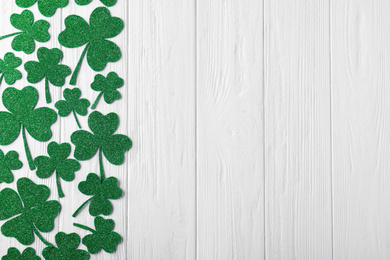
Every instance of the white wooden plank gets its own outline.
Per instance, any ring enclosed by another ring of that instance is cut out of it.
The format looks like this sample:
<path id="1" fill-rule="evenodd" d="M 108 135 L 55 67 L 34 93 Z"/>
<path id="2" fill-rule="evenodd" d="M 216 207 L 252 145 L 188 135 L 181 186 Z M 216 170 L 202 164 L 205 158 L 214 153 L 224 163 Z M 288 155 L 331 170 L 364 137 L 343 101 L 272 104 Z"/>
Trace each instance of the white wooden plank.
<path id="1" fill-rule="evenodd" d="M 198 228 L 197 255 L 198 259 L 264 259 L 264 202 L 263 189 L 264 185 L 263 162 L 263 25 L 263 1 L 253 0 L 236 1 L 232 0 L 198 0 L 197 11 L 198 62 L 197 111 L 198 144 L 197 149 L 197 172 Z"/>
<path id="2" fill-rule="evenodd" d="M 265 0 L 265 152 L 266 236 L 266 259 L 332 259 L 331 189 L 330 106 L 329 14 L 329 2 L 320 0 L 309 1 L 297 0 L 288 1 L 278 0 Z"/>

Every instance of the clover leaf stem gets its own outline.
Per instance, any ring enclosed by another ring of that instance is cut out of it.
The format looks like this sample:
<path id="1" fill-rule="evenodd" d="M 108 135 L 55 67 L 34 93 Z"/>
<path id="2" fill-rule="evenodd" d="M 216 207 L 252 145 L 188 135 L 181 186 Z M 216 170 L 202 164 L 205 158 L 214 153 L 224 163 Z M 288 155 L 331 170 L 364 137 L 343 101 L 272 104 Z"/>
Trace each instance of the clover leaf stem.
<path id="1" fill-rule="evenodd" d="M 89 199 L 80 206 L 72 216 L 73 217 L 75 218 L 81 211 L 94 197 L 93 197 Z"/>
<path id="2" fill-rule="evenodd" d="M 76 223 L 74 223 L 73 226 L 86 230 L 92 232 L 90 233 L 95 233 L 96 231 L 91 228 L 87 227 L 87 226 Z"/>
<path id="3" fill-rule="evenodd" d="M 56 172 L 56 181 L 57 187 L 59 198 L 61 198 L 65 197 L 65 196 L 62 189 L 60 181 L 60 177 L 57 171 Z"/>
<path id="4" fill-rule="evenodd" d="M 0 37 L 0 40 L 10 37 L 23 33 L 24 32 L 18 32 L 14 33 L 3 36 Z"/>
<path id="5" fill-rule="evenodd" d="M 105 174 L 103 165 L 102 154 L 102 150 L 100 147 L 99 152 L 99 157 L 100 171 L 101 179 L 101 183 L 103 183 L 106 178 L 105 179 Z"/>
<path id="6" fill-rule="evenodd" d="M 98 96 L 91 108 L 94 109 L 95 109 L 99 101 L 103 94 L 103 92 L 101 92 Z"/>
<path id="7" fill-rule="evenodd" d="M 73 108 L 72 112 L 73 110 L 73 114 L 77 124 L 80 129 L 82 128 L 77 117 L 75 110 Z"/>
<path id="8" fill-rule="evenodd" d="M 0 86 L 4 77 L 4 73 L 3 73 L 0 78 Z"/>
<path id="9" fill-rule="evenodd" d="M 46 77 L 45 80 L 45 93 L 46 101 L 48 104 L 52 102 L 51 96 L 49 88 L 49 81 Z"/>
<path id="10" fill-rule="evenodd" d="M 88 43 L 85 48 L 82 54 L 81 55 L 80 59 L 71 78 L 70 82 L 70 86 L 71 85 L 75 86 L 76 84 L 77 79 L 79 71 L 81 67 L 82 62 L 85 56 L 90 45 L 90 43 Z"/>
<path id="11" fill-rule="evenodd" d="M 49 247 L 53 247 L 54 246 L 42 237 L 42 236 L 34 225 L 32 225 L 33 229 L 34 232 L 37 236 L 45 245 Z"/>
<path id="12" fill-rule="evenodd" d="M 26 156 L 29 164 L 30 170 L 34 170 L 36 168 L 32 158 L 30 150 L 27 142 L 26 135 L 25 130 L 26 132 L 24 125 L 22 127 L 22 133 L 23 139 L 25 150 Z"/>

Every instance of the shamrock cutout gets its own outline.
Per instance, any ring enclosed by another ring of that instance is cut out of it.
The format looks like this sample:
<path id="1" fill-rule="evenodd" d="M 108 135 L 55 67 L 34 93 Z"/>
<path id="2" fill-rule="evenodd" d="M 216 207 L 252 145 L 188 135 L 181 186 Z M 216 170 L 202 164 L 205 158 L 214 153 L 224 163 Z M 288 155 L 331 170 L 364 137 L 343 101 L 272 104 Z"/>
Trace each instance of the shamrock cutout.
<path id="1" fill-rule="evenodd" d="M 57 116 L 54 110 L 44 107 L 34 109 L 38 101 L 38 91 L 29 85 L 21 90 L 11 87 L 5 89 L 2 96 L 2 100 L 5 107 L 9 112 L 0 112 L 0 145 L 8 145 L 15 141 L 22 130 L 24 146 L 30 169 L 34 171 L 35 167 L 27 142 L 26 135 L 26 130 L 35 139 L 42 142 L 46 142 L 53 136 L 50 127 L 56 122 Z"/>
<path id="2" fill-rule="evenodd" d="M 47 42 L 50 38 L 50 34 L 48 33 L 48 29 L 50 25 L 47 21 L 43 20 L 34 21 L 33 13 L 29 10 L 25 10 L 20 14 L 12 14 L 10 20 L 12 26 L 21 31 L 14 33 L 10 34 L 0 37 L 0 40 L 17 35 L 13 40 L 11 46 L 13 50 L 18 51 L 22 51 L 27 54 L 31 54 L 35 49 L 35 44 L 34 40 L 38 42 Z"/>
<path id="3" fill-rule="evenodd" d="M 34 84 L 39 82 L 45 79 L 45 93 L 47 103 L 51 103 L 51 97 L 49 89 L 49 82 L 55 86 L 62 87 L 65 83 L 65 78 L 71 74 L 71 71 L 69 67 L 58 63 L 62 60 L 63 54 L 61 50 L 57 48 L 50 49 L 43 47 L 38 49 L 37 55 L 39 62 L 35 61 L 29 61 L 24 65 L 25 69 L 28 74 L 27 78 L 28 82 Z"/>
<path id="4" fill-rule="evenodd" d="M 13 53 L 9 52 L 7 53 L 6 53 L 3 60 L 0 59 L 0 74 L 2 74 L 0 78 L 0 85 L 4 77 L 5 82 L 9 85 L 10 85 L 14 84 L 16 80 L 22 79 L 22 75 L 20 71 L 16 69 L 16 68 L 20 66 L 22 62 L 22 60 L 14 55 Z"/>
<path id="5" fill-rule="evenodd" d="M 38 260 L 42 259 L 40 257 L 36 255 L 36 250 L 30 247 L 25 249 L 21 255 L 20 251 L 16 248 L 12 247 L 8 249 L 7 255 L 3 256 L 2 259 L 3 260 Z"/>
<path id="6" fill-rule="evenodd" d="M 70 260 L 86 260 L 90 259 L 89 253 L 84 250 L 77 249 L 80 243 L 80 236 L 75 233 L 67 234 L 63 232 L 56 233 L 55 240 L 58 248 L 51 246 L 46 247 L 42 252 L 43 257 L 47 260 L 69 259 Z"/>
<path id="7" fill-rule="evenodd" d="M 68 182 L 75 180 L 75 172 L 80 169 L 80 165 L 78 161 L 74 159 L 67 159 L 71 152 L 71 147 L 69 143 L 65 143 L 59 144 L 55 142 L 51 142 L 48 146 L 47 151 L 50 157 L 44 156 L 39 156 L 33 160 L 37 168 L 37 172 L 36 173 L 39 178 L 44 179 L 51 177 L 55 170 L 56 174 L 56 178 L 58 193 L 60 198 L 65 197 L 60 184 L 60 178 Z"/>
<path id="8" fill-rule="evenodd" d="M 22 245 L 31 245 L 34 241 L 34 232 L 40 240 L 48 246 L 53 246 L 45 240 L 39 232 L 51 232 L 54 228 L 54 219 L 58 214 L 61 208 L 59 201 L 46 201 L 50 195 L 50 189 L 44 185 L 38 185 L 27 178 L 22 178 L 17 181 L 17 187 L 18 193 L 9 188 L 3 189 L 0 193 L 0 220 L 5 220 L 14 217 L 1 226 L 1 230 L 2 234 L 7 237 L 15 237 Z"/>
<path id="9" fill-rule="evenodd" d="M 79 128 L 81 129 L 81 126 L 77 117 L 76 113 L 82 116 L 83 116 L 87 115 L 88 111 L 88 107 L 90 106 L 90 102 L 86 99 L 80 99 L 81 95 L 81 92 L 79 88 L 75 88 L 73 89 L 65 89 L 63 93 L 65 100 L 61 100 L 57 102 L 56 102 L 55 106 L 58 110 L 58 112 L 59 116 L 64 117 L 68 116 L 72 111 L 74 116 L 74 117 Z"/>
<path id="10" fill-rule="evenodd" d="M 122 237 L 117 233 L 113 231 L 115 224 L 113 220 L 109 219 L 105 220 L 104 218 L 99 216 L 94 219 L 95 230 L 86 226 L 79 224 L 75 223 L 74 226 L 81 228 L 88 231 L 92 232 L 92 234 L 86 236 L 82 239 L 82 243 L 88 248 L 88 252 L 92 254 L 96 254 L 102 249 L 108 253 L 114 253 L 116 250 L 118 244 L 122 241 Z"/>
<path id="11" fill-rule="evenodd" d="M 116 4 L 117 0 L 100 0 L 105 6 L 110 7 Z M 86 5 L 92 2 L 92 0 L 75 0 L 76 4 L 81 5 L 81 6 Z"/>
<path id="12" fill-rule="evenodd" d="M 118 199 L 122 196 L 122 190 L 118 186 L 118 179 L 114 177 L 110 177 L 106 179 L 102 182 L 97 174 L 91 173 L 87 177 L 86 181 L 80 182 L 78 186 L 80 192 L 84 194 L 90 196 L 94 196 L 80 206 L 78 210 L 74 213 L 73 217 L 76 217 L 79 213 L 85 206 L 87 203 L 91 202 L 89 208 L 89 213 L 93 216 L 97 216 L 101 214 L 106 216 L 111 214 L 113 210 L 112 203 L 108 200 L 111 199 L 115 200 Z"/>
<path id="13" fill-rule="evenodd" d="M 124 84 L 124 80 L 118 76 L 115 72 L 110 72 L 107 76 L 107 78 L 99 74 L 95 76 L 94 82 L 90 85 L 93 90 L 101 92 L 98 96 L 91 109 L 95 109 L 101 97 L 104 95 L 104 99 L 106 103 L 111 104 L 115 101 L 120 99 L 121 98 L 121 94 L 120 93 L 117 89 L 122 87 Z"/>
<path id="14" fill-rule="evenodd" d="M 90 24 L 87 23 L 82 17 L 75 15 L 68 16 L 65 20 L 66 29 L 62 32 L 60 34 L 58 38 L 60 44 L 68 48 L 77 48 L 86 45 L 70 81 L 70 85 L 75 85 L 80 68 L 85 55 L 87 55 L 87 61 L 90 67 L 95 71 L 102 71 L 108 62 L 117 62 L 121 57 L 121 50 L 115 43 L 106 39 L 112 38 L 118 35 L 123 29 L 123 21 L 117 17 L 112 17 L 109 10 L 104 7 L 97 7 L 92 13 L 89 20 Z"/>
<path id="15" fill-rule="evenodd" d="M 12 151 L 8 152 L 5 156 L 2 150 L 0 150 L 0 183 L 12 183 L 14 179 L 14 177 L 11 170 L 16 170 L 21 169 L 23 165 L 21 161 L 19 160 L 19 156 L 17 152 L 16 151 Z"/>
<path id="16" fill-rule="evenodd" d="M 41 14 L 46 17 L 50 17 L 53 16 L 58 8 L 63 8 L 67 6 L 68 4 L 68 0 L 16 0 L 16 4 L 18 7 L 25 8 L 31 7 L 33 5 L 37 2 L 38 2 L 38 8 Z"/>
<path id="17" fill-rule="evenodd" d="M 75 158 L 82 161 L 91 159 L 99 150 L 99 158 L 101 181 L 102 183 L 105 179 L 105 175 L 103 167 L 102 154 L 104 154 L 105 158 L 111 163 L 115 165 L 121 165 L 124 161 L 124 153 L 132 147 L 132 142 L 129 137 L 119 134 L 114 134 L 119 125 L 119 118 L 117 114 L 111 113 L 105 116 L 99 112 L 95 111 L 89 115 L 88 122 L 89 127 L 93 133 L 83 130 L 78 130 L 71 135 L 71 142 L 76 146 L 74 154 Z"/>

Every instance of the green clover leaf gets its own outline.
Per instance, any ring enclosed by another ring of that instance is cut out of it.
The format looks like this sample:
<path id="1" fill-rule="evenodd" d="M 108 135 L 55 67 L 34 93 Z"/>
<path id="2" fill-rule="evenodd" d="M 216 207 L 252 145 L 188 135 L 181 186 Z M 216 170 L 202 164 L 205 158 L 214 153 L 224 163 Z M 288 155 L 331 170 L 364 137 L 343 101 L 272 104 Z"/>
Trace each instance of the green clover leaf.
<path id="1" fill-rule="evenodd" d="M 110 7 L 115 5 L 117 1 L 118 0 L 100 0 L 105 6 Z M 81 6 L 86 5 L 92 2 L 92 0 L 75 0 L 76 4 L 81 5 Z"/>
<path id="2" fill-rule="evenodd" d="M 65 197 L 60 184 L 60 178 L 65 181 L 70 182 L 75 179 L 75 172 L 80 169 L 80 165 L 78 161 L 74 159 L 68 159 L 71 152 L 71 147 L 69 143 L 65 143 L 59 144 L 55 142 L 51 142 L 48 146 L 47 151 L 50 157 L 44 156 L 39 156 L 33 160 L 37 168 L 37 172 L 36 173 L 39 178 L 44 179 L 51 177 L 55 170 L 56 174 L 56 178 L 58 193 L 60 198 Z"/>
<path id="3" fill-rule="evenodd" d="M 21 31 L 14 33 L 10 34 L 0 37 L 0 40 L 10 37 L 15 36 L 12 42 L 11 46 L 13 50 L 18 51 L 22 51 L 27 54 L 31 54 L 35 49 L 35 41 L 40 42 L 47 42 L 50 38 L 50 34 L 48 33 L 48 29 L 50 25 L 47 21 L 43 20 L 39 20 L 34 23 L 34 17 L 32 12 L 28 10 L 24 10 L 21 14 L 12 14 L 10 20 L 12 26 Z"/>
<path id="4" fill-rule="evenodd" d="M 115 200 L 120 198 L 122 195 L 122 190 L 118 186 L 118 179 L 114 177 L 110 177 L 106 179 L 102 182 L 97 174 L 91 172 L 87 177 L 86 181 L 80 182 L 78 186 L 80 192 L 84 194 L 84 195 L 93 196 L 80 206 L 73 215 L 75 218 L 79 213 L 85 206 L 87 203 L 91 202 L 89 207 L 89 211 L 90 215 L 95 216 L 102 214 L 106 216 L 111 214 L 113 210 L 113 207 L 109 199 Z"/>
<path id="5" fill-rule="evenodd" d="M 16 69 L 16 68 L 20 66 L 22 62 L 22 60 L 14 55 L 13 53 L 9 52 L 7 53 L 6 53 L 3 60 L 0 59 L 0 74 L 2 74 L 0 78 L 0 85 L 4 77 L 5 82 L 9 85 L 10 85 L 14 84 L 16 80 L 22 79 L 22 75 L 20 71 Z"/>
<path id="6" fill-rule="evenodd" d="M 121 98 L 121 94 L 120 93 L 117 89 L 122 87 L 124 84 L 124 80 L 118 76 L 115 72 L 110 72 L 107 76 L 107 78 L 99 74 L 95 76 L 94 82 L 91 84 L 91 88 L 96 91 L 101 92 L 98 96 L 91 109 L 95 109 L 101 97 L 104 95 L 104 99 L 107 104 L 111 104 L 115 101 L 120 99 Z"/>
<path id="7" fill-rule="evenodd" d="M 0 183 L 12 183 L 14 179 L 14 177 L 11 170 L 16 170 L 21 169 L 23 165 L 21 161 L 19 159 L 19 155 L 16 151 L 12 151 L 8 152 L 5 156 L 2 150 L 0 150 Z"/>
<path id="8" fill-rule="evenodd" d="M 58 39 L 61 45 L 68 48 L 77 48 L 86 45 L 84 50 L 73 74 L 70 83 L 71 85 L 75 85 L 80 68 L 85 55 L 87 55 L 87 61 L 90 67 L 95 71 L 102 71 L 109 62 L 117 62 L 121 57 L 121 49 L 113 42 L 106 39 L 116 37 L 123 29 L 124 25 L 122 20 L 117 17 L 112 17 L 109 10 L 104 7 L 97 7 L 92 13 L 89 20 L 89 25 L 82 17 L 75 15 L 70 15 L 65 20 L 66 29 L 60 33 Z"/>
<path id="9" fill-rule="evenodd" d="M 68 0 L 16 0 L 16 4 L 18 7 L 25 8 L 31 7 L 33 5 L 37 2 L 38 2 L 38 8 L 41 14 L 45 16 L 45 17 L 49 17 L 53 16 L 58 8 L 63 8 L 67 6 L 68 4 Z"/>
<path id="10" fill-rule="evenodd" d="M 68 260 L 86 260 L 90 259 L 89 253 L 84 250 L 77 249 L 80 243 L 80 239 L 79 235 L 75 233 L 67 234 L 63 232 L 56 233 L 55 240 L 58 247 L 59 248 L 47 246 L 42 252 L 43 257 L 47 260 L 56 260 L 61 259 Z"/>
<path id="11" fill-rule="evenodd" d="M 63 57 L 63 53 L 60 49 L 56 48 L 50 49 L 43 47 L 38 49 L 37 55 L 39 62 L 35 61 L 28 61 L 24 66 L 28 74 L 27 79 L 29 83 L 35 84 L 45 79 L 45 84 L 46 102 L 51 104 L 51 97 L 49 89 L 49 82 L 53 85 L 58 87 L 62 87 L 65 83 L 66 77 L 70 75 L 71 71 L 69 67 L 65 65 L 59 64 Z"/>
<path id="12" fill-rule="evenodd" d="M 15 237 L 22 245 L 31 245 L 34 241 L 34 232 L 38 237 L 38 238 L 48 246 L 53 246 L 43 238 L 39 232 L 51 232 L 54 228 L 54 220 L 61 208 L 59 201 L 46 201 L 50 195 L 50 189 L 44 185 L 38 185 L 27 178 L 22 178 L 17 181 L 17 187 L 18 193 L 10 188 L 3 189 L 0 193 L 0 220 L 4 220 L 12 218 L 2 225 L 1 230 L 2 234 L 7 237 Z"/>
<path id="13" fill-rule="evenodd" d="M 90 106 L 90 102 L 86 99 L 80 99 L 81 95 L 81 92 L 79 88 L 76 88 L 72 89 L 65 89 L 63 93 L 65 100 L 61 100 L 57 102 L 56 102 L 55 106 L 58 110 L 58 115 L 62 117 L 66 117 L 67 116 L 72 112 L 73 112 L 74 117 L 79 128 L 81 129 L 81 126 L 78 119 L 76 114 L 83 116 L 87 115 L 88 111 L 88 107 Z"/>
<path id="14" fill-rule="evenodd" d="M 95 230 L 86 226 L 80 224 L 74 223 L 74 226 L 84 229 L 91 232 L 92 234 L 86 236 L 82 239 L 82 243 L 88 248 L 88 253 L 95 254 L 101 251 L 101 249 L 108 253 L 114 253 L 116 250 L 118 244 L 122 242 L 122 237 L 117 233 L 113 231 L 115 224 L 113 220 L 109 219 L 105 220 L 104 218 L 99 216 L 94 219 Z"/>
<path id="15" fill-rule="evenodd" d="M 2 100 L 5 107 L 9 112 L 0 111 L 0 145 L 8 145 L 17 139 L 21 130 L 22 132 L 26 155 L 28 160 L 30 169 L 34 171 L 35 167 L 27 142 L 26 135 L 26 130 L 36 141 L 44 142 L 48 141 L 52 136 L 51 126 L 57 121 L 57 115 L 54 110 L 44 107 L 34 109 L 38 101 L 38 91 L 29 85 L 21 90 L 11 87 L 5 89 L 2 96 Z"/>
<path id="16" fill-rule="evenodd" d="M 76 146 L 74 154 L 75 158 L 82 161 L 91 159 L 99 150 L 99 157 L 101 181 L 102 183 L 105 179 L 105 175 L 103 167 L 102 154 L 111 164 L 118 165 L 124 164 L 124 153 L 132 147 L 132 142 L 129 137 L 119 134 L 114 134 L 119 126 L 119 118 L 117 114 L 113 113 L 106 114 L 106 116 L 99 112 L 95 111 L 89 115 L 88 122 L 89 127 L 93 133 L 83 130 L 78 130 L 71 135 L 71 142 Z"/>
<path id="17" fill-rule="evenodd" d="M 3 260 L 38 260 L 42 259 L 40 257 L 36 255 L 36 250 L 30 247 L 25 249 L 21 255 L 20 251 L 16 248 L 12 247 L 8 249 L 7 255 L 3 256 L 2 259 Z"/>

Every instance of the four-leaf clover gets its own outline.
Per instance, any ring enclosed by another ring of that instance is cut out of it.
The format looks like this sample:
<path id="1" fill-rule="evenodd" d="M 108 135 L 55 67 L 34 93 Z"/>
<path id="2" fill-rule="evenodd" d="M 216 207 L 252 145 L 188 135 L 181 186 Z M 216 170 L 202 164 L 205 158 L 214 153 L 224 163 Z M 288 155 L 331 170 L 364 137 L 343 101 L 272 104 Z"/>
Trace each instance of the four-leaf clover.
<path id="1" fill-rule="evenodd" d="M 16 80 L 22 79 L 22 75 L 20 71 L 16 69 L 16 68 L 20 66 L 22 62 L 22 60 L 14 55 L 13 53 L 9 52 L 7 53 L 6 53 L 3 60 L 0 59 L 0 75 L 1 73 L 0 81 L 0 85 L 4 77 L 5 82 L 9 85 L 10 85 L 14 84 Z"/>
<path id="2" fill-rule="evenodd" d="M 122 196 L 122 190 L 118 186 L 118 179 L 114 177 L 110 177 L 101 182 L 99 176 L 94 173 L 90 173 L 87 177 L 86 181 L 80 182 L 78 187 L 81 193 L 89 196 L 93 196 L 80 206 L 73 215 L 75 218 L 79 213 L 85 206 L 87 203 L 91 202 L 89 208 L 89 213 L 93 216 L 97 216 L 101 214 L 106 216 L 111 214 L 113 210 L 112 203 L 108 200 L 111 199 L 115 200 L 118 199 Z"/>
<path id="3" fill-rule="evenodd" d="M 26 155 L 29 163 L 30 169 L 34 171 L 35 167 L 27 142 L 26 135 L 26 130 L 35 139 L 42 142 L 48 141 L 52 136 L 51 126 L 56 122 L 57 116 L 56 112 L 50 108 L 44 107 L 34 109 L 38 101 L 38 91 L 29 85 L 21 90 L 11 87 L 5 89 L 2 96 L 2 100 L 5 107 L 9 112 L 0 112 L 0 145 L 8 145 L 17 139 L 21 130 L 22 132 Z"/>
<path id="4" fill-rule="evenodd" d="M 104 95 L 104 99 L 106 103 L 111 104 L 115 101 L 120 99 L 121 98 L 121 94 L 120 93 L 117 89 L 122 87 L 124 84 L 124 80 L 118 76 L 115 72 L 111 72 L 107 75 L 107 79 L 102 75 L 99 74 L 95 76 L 94 82 L 91 84 L 91 88 L 96 91 L 101 92 L 98 96 L 91 109 L 95 109 L 101 97 Z"/>
<path id="5" fill-rule="evenodd" d="M 117 17 L 112 17 L 109 10 L 104 7 L 97 7 L 92 13 L 89 20 L 90 24 L 87 23 L 82 17 L 75 15 L 68 16 L 65 20 L 66 29 L 62 32 L 60 34 L 58 38 L 60 44 L 68 48 L 77 48 L 86 45 L 84 50 L 73 74 L 70 82 L 71 86 L 76 84 L 77 76 L 83 59 L 87 54 L 87 60 L 90 67 L 95 71 L 102 71 L 108 62 L 117 62 L 121 57 L 121 52 L 119 47 L 113 42 L 105 39 L 113 38 L 118 35 L 123 29 L 123 21 Z"/>
<path id="6" fill-rule="evenodd" d="M 39 20 L 34 23 L 34 17 L 32 12 L 28 10 L 24 10 L 21 14 L 12 14 L 10 20 L 12 26 L 21 31 L 14 33 L 10 34 L 0 37 L 0 40 L 17 35 L 13 40 L 11 46 L 13 50 L 18 51 L 22 51 L 27 54 L 31 54 L 35 49 L 35 44 L 34 40 L 38 42 L 47 42 L 50 38 L 50 34 L 48 33 L 48 29 L 50 25 L 47 21 L 43 20 Z"/>
<path id="7" fill-rule="evenodd" d="M 33 160 L 37 168 L 37 172 L 36 173 L 38 177 L 43 179 L 48 178 L 53 175 L 54 171 L 56 172 L 56 178 L 58 193 L 60 198 L 65 197 L 60 184 L 60 178 L 68 182 L 75 180 L 75 172 L 80 169 L 80 165 L 78 161 L 74 159 L 68 159 L 71 152 L 71 147 L 69 143 L 65 143 L 59 144 L 55 142 L 51 142 L 48 146 L 47 151 L 50 157 L 44 156 L 39 156 Z"/>
<path id="8" fill-rule="evenodd" d="M 10 188 L 3 189 L 0 193 L 0 220 L 4 220 L 12 218 L 2 225 L 1 230 L 2 234 L 7 237 L 15 237 L 22 245 L 31 245 L 34 241 L 34 232 L 38 237 L 38 238 L 48 246 L 52 245 L 44 239 L 39 232 L 51 232 L 54 228 L 54 220 L 61 208 L 60 203 L 54 200 L 50 201 L 47 201 L 50 195 L 50 189 L 44 185 L 38 185 L 27 178 L 22 178 L 17 181 L 17 187 L 18 193 Z"/>
<path id="9" fill-rule="evenodd" d="M 73 89 L 65 89 L 63 93 L 63 95 L 65 100 L 61 100 L 57 102 L 56 102 L 55 106 L 58 110 L 58 115 L 62 117 L 66 117 L 67 116 L 72 112 L 73 112 L 74 117 L 79 128 L 81 129 L 81 126 L 78 119 L 76 114 L 83 116 L 87 115 L 88 111 L 88 107 L 90 106 L 90 102 L 86 99 L 80 99 L 81 95 L 81 92 L 79 88 L 75 88 Z"/>
<path id="10" fill-rule="evenodd" d="M 117 0 L 100 0 L 105 6 L 110 7 L 116 4 Z M 81 6 L 86 5 L 92 2 L 92 0 L 75 0 L 76 4 L 81 5 Z"/>
<path id="11" fill-rule="evenodd" d="M 43 257 L 47 260 L 56 260 L 61 259 L 68 260 L 66 259 L 73 260 L 88 260 L 90 257 L 89 253 L 84 250 L 77 249 L 79 245 L 81 240 L 79 235 L 75 233 L 67 234 L 63 232 L 58 232 L 55 237 L 55 241 L 58 248 L 51 246 L 46 247 L 42 252 Z"/>
<path id="12" fill-rule="evenodd" d="M 17 152 L 16 151 L 12 151 L 8 152 L 5 156 L 2 150 L 0 150 L 0 183 L 12 183 L 14 179 L 14 177 L 11 170 L 16 170 L 21 169 L 23 165 L 21 161 L 19 160 L 19 156 Z"/>
<path id="13" fill-rule="evenodd" d="M 38 8 L 41 14 L 45 16 L 45 17 L 49 17 L 53 16 L 58 8 L 63 8 L 67 6 L 69 1 L 70 0 L 16 0 L 16 5 L 22 8 L 26 8 L 30 7 L 36 3 L 37 1 L 38 3 Z"/>
<path id="14" fill-rule="evenodd" d="M 50 49 L 42 47 L 37 50 L 37 55 L 39 62 L 35 61 L 28 61 L 24 67 L 28 74 L 27 78 L 28 82 L 34 84 L 39 82 L 45 79 L 45 93 L 47 103 L 51 103 L 51 97 L 49 89 L 49 82 L 55 86 L 62 87 L 65 83 L 65 78 L 71 74 L 71 71 L 69 67 L 58 63 L 62 60 L 63 54 L 61 50 L 57 48 Z"/>
<path id="15" fill-rule="evenodd" d="M 109 219 L 105 220 L 104 218 L 99 216 L 94 219 L 95 230 L 86 226 L 80 224 L 74 223 L 74 226 L 78 227 L 91 232 L 92 234 L 86 236 L 82 239 L 82 243 L 88 248 L 88 252 L 92 254 L 96 254 L 102 249 L 108 253 L 114 253 L 116 250 L 118 244 L 122 241 L 122 237 L 117 233 L 113 231 L 115 224 L 113 220 Z"/>
<path id="16" fill-rule="evenodd" d="M 4 256 L 0 259 L 3 260 L 38 260 L 42 259 L 40 257 L 36 255 L 36 250 L 30 247 L 25 249 L 21 255 L 20 251 L 16 248 L 12 247 L 8 249 L 7 255 Z"/>

